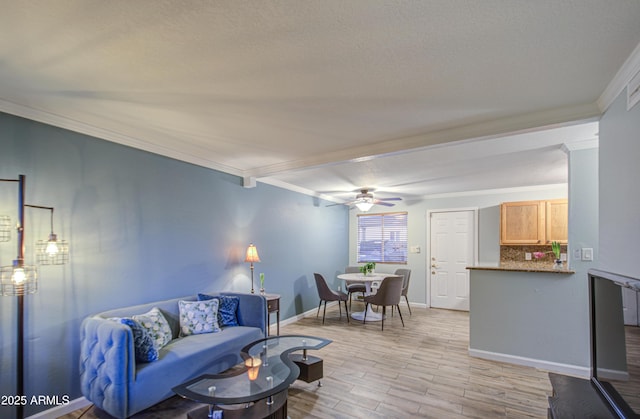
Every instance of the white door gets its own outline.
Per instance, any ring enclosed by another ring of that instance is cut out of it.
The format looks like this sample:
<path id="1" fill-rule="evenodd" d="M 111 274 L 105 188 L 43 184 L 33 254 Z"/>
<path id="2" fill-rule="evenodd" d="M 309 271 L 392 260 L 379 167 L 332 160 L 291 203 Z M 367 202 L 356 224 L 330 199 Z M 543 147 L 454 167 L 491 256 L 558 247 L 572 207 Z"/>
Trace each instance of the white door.
<path id="1" fill-rule="evenodd" d="M 430 259 L 428 267 L 431 273 L 430 302 L 432 307 L 437 308 L 451 309 L 469 311 L 469 272 L 466 268 L 474 263 L 475 223 L 474 211 L 464 211 L 436 212 L 430 213 Z"/>

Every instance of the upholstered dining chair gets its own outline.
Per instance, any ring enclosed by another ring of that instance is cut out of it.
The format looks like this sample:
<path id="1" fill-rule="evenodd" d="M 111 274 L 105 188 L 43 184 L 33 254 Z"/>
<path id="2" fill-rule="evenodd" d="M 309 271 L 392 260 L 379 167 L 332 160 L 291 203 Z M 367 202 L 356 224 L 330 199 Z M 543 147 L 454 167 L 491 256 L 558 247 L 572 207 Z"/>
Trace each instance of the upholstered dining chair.
<path id="1" fill-rule="evenodd" d="M 364 324 L 366 321 L 366 315 L 369 304 L 374 304 L 382 307 L 382 330 L 384 330 L 384 320 L 387 306 L 395 306 L 397 309 L 401 319 L 404 328 L 404 323 L 399 305 L 402 289 L 403 278 L 398 276 L 393 277 L 387 277 L 383 279 L 376 294 L 370 295 L 364 297 L 365 305 L 365 312 L 363 320 Z"/>
<path id="2" fill-rule="evenodd" d="M 326 281 L 322 275 L 318 273 L 314 273 L 315 280 L 320 300 L 316 318 L 319 313 L 320 307 L 324 300 L 323 323 L 324 324 L 326 312 L 326 307 L 327 301 L 338 301 L 338 303 L 341 319 L 341 311 L 340 302 L 344 301 L 345 309 L 348 323 L 349 321 L 349 315 L 348 311 L 347 304 L 348 295 L 342 292 L 335 291 L 330 289 Z"/>
<path id="3" fill-rule="evenodd" d="M 345 281 L 345 288 L 348 294 L 349 300 L 349 306 L 351 309 L 352 301 L 352 293 L 361 293 L 363 298 L 364 298 L 366 291 L 366 287 L 363 282 L 351 281 Z M 360 266 L 347 266 L 345 269 L 345 273 L 360 273 Z"/>
<path id="4" fill-rule="evenodd" d="M 395 272 L 396 275 L 402 275 L 403 277 L 402 293 L 400 294 L 405 298 L 410 314 L 411 315 L 412 315 L 410 306 L 407 294 L 408 290 L 411 273 L 411 269 L 407 269 L 401 268 L 402 269 L 397 269 Z"/>

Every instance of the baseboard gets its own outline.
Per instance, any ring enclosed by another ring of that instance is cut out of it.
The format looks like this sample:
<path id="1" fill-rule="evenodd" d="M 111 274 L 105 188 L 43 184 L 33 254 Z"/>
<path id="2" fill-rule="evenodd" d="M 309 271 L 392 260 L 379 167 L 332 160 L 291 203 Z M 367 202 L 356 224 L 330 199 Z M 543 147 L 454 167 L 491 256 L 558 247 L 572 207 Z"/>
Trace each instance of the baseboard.
<path id="1" fill-rule="evenodd" d="M 309 310 L 300 314 L 296 315 L 281 321 L 280 324 L 281 327 L 290 324 L 294 323 L 306 317 L 315 316 L 318 311 L 317 307 Z M 411 307 L 428 308 L 427 304 L 421 303 L 410 302 Z M 329 302 L 326 306 L 330 307 L 337 305 L 337 300 L 333 302 Z M 270 333 L 275 330 L 276 326 L 275 322 L 270 325 Z M 404 312 L 404 306 L 407 304 L 403 304 L 401 300 L 401 307 Z"/>
<path id="2" fill-rule="evenodd" d="M 281 320 L 280 325 L 282 327 L 286 325 L 294 323 L 306 317 L 311 316 L 315 316 L 318 311 L 317 307 L 309 310 L 300 314 L 290 317 L 284 320 Z M 270 334 L 275 331 L 276 325 L 275 323 L 270 323 Z M 330 307 L 334 306 L 339 302 L 335 301 L 327 303 L 327 306 Z"/>
<path id="3" fill-rule="evenodd" d="M 66 404 L 55 407 L 28 417 L 26 419 L 55 419 L 70 413 L 76 410 L 91 406 L 93 404 L 83 396 L 79 398 L 75 399 Z"/>
<path id="4" fill-rule="evenodd" d="M 492 352 L 469 348 L 469 355 L 475 357 L 489 360 L 502 362 L 532 367 L 539 369 L 564 375 L 574 376 L 580 378 L 590 378 L 590 368 L 586 367 L 559 363 L 536 359 L 512 355 Z"/>

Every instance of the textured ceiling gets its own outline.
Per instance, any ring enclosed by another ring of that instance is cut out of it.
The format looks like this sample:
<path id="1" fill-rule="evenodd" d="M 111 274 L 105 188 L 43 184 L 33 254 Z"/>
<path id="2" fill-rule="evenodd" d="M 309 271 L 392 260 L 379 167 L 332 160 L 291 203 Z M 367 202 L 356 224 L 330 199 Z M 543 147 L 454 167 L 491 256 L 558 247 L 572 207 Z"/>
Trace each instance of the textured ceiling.
<path id="1" fill-rule="evenodd" d="M 596 103 L 640 41 L 640 2 L 636 0 L 548 0 L 526 1 L 486 0 L 395 1 L 389 0 L 245 1 L 152 1 L 54 0 L 4 2 L 0 16 L 0 110 L 260 181 L 290 184 L 316 192 L 353 190 L 365 186 L 392 189 L 407 196 L 566 181 L 566 160 L 558 151 L 560 142 L 537 147 L 506 134 L 596 118 L 602 110 Z M 482 160 L 469 145 L 496 138 L 503 139 L 494 153 L 487 142 Z M 456 154 L 435 164 L 419 164 L 439 152 L 446 142 Z M 504 153 L 505 141 L 522 144 L 524 151 Z M 592 140 L 597 129 L 589 128 L 590 134 L 564 140 Z M 496 166 L 513 171 L 503 175 L 493 173 Z M 533 173 L 534 161 L 549 169 Z"/>

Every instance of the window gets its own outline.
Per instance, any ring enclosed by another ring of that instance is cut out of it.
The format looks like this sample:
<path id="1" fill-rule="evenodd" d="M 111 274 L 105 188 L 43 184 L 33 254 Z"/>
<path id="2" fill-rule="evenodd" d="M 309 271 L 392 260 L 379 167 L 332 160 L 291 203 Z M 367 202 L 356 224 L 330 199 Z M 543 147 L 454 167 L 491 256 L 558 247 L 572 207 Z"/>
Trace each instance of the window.
<path id="1" fill-rule="evenodd" d="M 357 259 L 358 263 L 369 262 L 384 263 L 407 264 L 407 244 L 408 240 L 407 227 L 407 212 L 400 212 L 398 213 L 374 214 L 358 214 L 358 228 Z"/>

